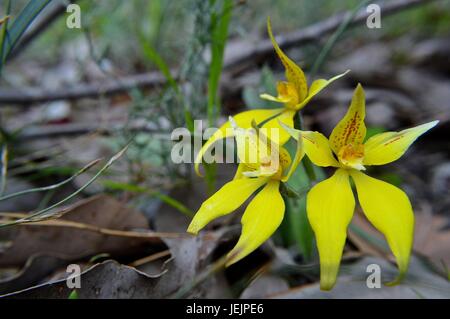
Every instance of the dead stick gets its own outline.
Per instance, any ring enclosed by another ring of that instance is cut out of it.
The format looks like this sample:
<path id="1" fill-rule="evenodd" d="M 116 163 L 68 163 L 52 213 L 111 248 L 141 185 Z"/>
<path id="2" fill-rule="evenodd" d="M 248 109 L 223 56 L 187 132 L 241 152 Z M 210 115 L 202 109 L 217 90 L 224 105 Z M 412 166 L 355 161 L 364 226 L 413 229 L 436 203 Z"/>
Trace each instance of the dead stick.
<path id="1" fill-rule="evenodd" d="M 171 254 L 170 250 L 166 250 L 159 252 L 143 258 L 136 260 L 129 265 L 133 267 L 138 267 L 142 265 L 156 260 L 167 256 L 171 255 Z"/>
<path id="2" fill-rule="evenodd" d="M 48 220 L 33 222 L 32 221 L 23 223 L 17 225 L 34 226 L 66 227 L 95 232 L 106 235 L 122 237 L 139 238 L 157 239 L 162 238 L 190 238 L 189 234 L 183 233 L 153 232 L 151 231 L 144 232 L 127 231 L 104 228 L 93 225 L 77 222 L 67 220 L 57 219 L 52 220 Z M 28 214 L 12 213 L 0 213 L 0 215 L 8 221 L 12 218 L 26 218 Z"/>
<path id="3" fill-rule="evenodd" d="M 91 124 L 87 123 L 74 123 L 50 125 L 43 125 L 33 126 L 23 129 L 18 138 L 20 140 L 30 140 L 42 138 L 52 138 L 64 136 L 77 136 L 86 134 L 97 133 L 108 136 L 119 132 L 125 127 L 126 123 L 121 123 L 117 122 L 115 123 L 110 123 L 104 127 L 94 123 Z M 145 124 L 133 125 L 128 126 L 128 130 L 132 132 L 145 132 L 154 134 L 157 138 L 166 139 L 170 139 L 170 132 L 166 132 L 152 128 Z"/>
<path id="4" fill-rule="evenodd" d="M 48 102 L 58 100 L 72 100 L 84 98 L 94 98 L 102 95 L 106 96 L 118 94 L 126 92 L 134 88 L 145 88 L 149 89 L 166 84 L 165 78 L 158 72 L 151 72 L 151 73 L 135 75 L 121 78 L 119 81 L 113 81 L 105 83 L 88 84 L 76 85 L 71 88 L 54 91 L 32 88 L 26 88 L 19 90 L 10 90 L 0 89 L 0 105 L 10 104 L 25 105 Z M 349 13 L 339 14 L 300 30 L 285 35 L 277 36 L 277 40 L 281 48 L 288 49 L 295 46 L 299 46 L 316 41 L 322 37 L 336 30 Z M 224 70 L 231 73 L 238 67 L 241 71 L 253 65 L 257 62 L 266 59 L 274 54 L 271 42 L 268 40 L 262 40 L 259 45 L 244 51 L 240 54 L 230 58 L 225 57 Z M 382 15 L 385 17 L 407 9 L 430 3 L 436 0 L 396 0 L 380 5 Z M 349 26 L 354 26 L 366 20 L 369 14 L 365 10 L 361 10 L 355 17 Z"/>

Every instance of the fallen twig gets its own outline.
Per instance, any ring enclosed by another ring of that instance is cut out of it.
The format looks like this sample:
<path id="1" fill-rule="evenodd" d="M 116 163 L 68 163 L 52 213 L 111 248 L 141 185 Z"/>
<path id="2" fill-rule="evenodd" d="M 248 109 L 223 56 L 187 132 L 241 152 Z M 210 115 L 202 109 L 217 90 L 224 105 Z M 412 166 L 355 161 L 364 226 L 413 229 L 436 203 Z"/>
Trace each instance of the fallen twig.
<path id="1" fill-rule="evenodd" d="M 72 100 L 84 98 L 92 98 L 100 96 L 106 96 L 123 93 L 135 88 L 149 89 L 166 84 L 166 79 L 160 72 L 153 72 L 149 73 L 125 77 L 114 81 L 108 81 L 104 83 L 83 84 L 74 86 L 68 89 L 61 89 L 57 91 L 33 88 L 26 88 L 18 90 L 4 89 L 0 89 L 0 105 L 10 104 L 25 105 L 29 105 L 58 100 Z M 351 13 L 347 13 L 339 14 L 300 30 L 284 35 L 277 36 L 277 40 L 281 48 L 286 49 L 317 41 L 322 37 L 336 30 L 347 17 Z M 262 40 L 259 44 L 241 52 L 232 56 L 225 54 L 224 63 L 224 71 L 229 72 L 228 77 L 237 70 L 241 71 L 250 67 L 274 54 L 270 40 Z M 381 11 L 384 17 L 394 14 L 401 11 L 429 3 L 436 0 L 398 0 L 380 4 Z M 354 19 L 349 23 L 349 26 L 354 26 L 366 20 L 369 14 L 365 10 L 361 10 L 356 14 Z"/>
<path id="2" fill-rule="evenodd" d="M 346 13 L 337 14 L 325 20 L 321 21 L 303 29 L 283 35 L 275 36 L 280 47 L 285 50 L 297 46 L 303 45 L 317 41 L 322 37 L 334 31 L 338 28 L 351 12 L 344 12 Z M 243 51 L 241 54 L 237 55 L 231 60 L 226 61 L 225 66 L 228 70 L 237 67 L 242 68 L 243 64 L 248 63 L 254 63 L 262 60 L 274 54 L 272 45 L 270 40 L 260 41 L 260 44 L 247 51 Z M 381 13 L 384 17 L 421 5 L 429 3 L 435 0 L 399 0 L 386 2 L 380 4 Z M 355 16 L 348 26 L 354 26 L 366 21 L 370 13 L 367 13 L 365 9 L 361 9 Z"/>
<path id="3" fill-rule="evenodd" d="M 166 250 L 159 252 L 140 259 L 136 260 L 128 266 L 137 267 L 147 263 L 151 262 L 164 257 L 171 255 L 171 254 L 170 250 Z"/>
<path id="4" fill-rule="evenodd" d="M 20 223 L 19 225 L 41 226 L 62 227 L 74 228 L 98 233 L 111 236 L 137 238 L 147 238 L 151 239 L 158 238 L 190 238 L 188 234 L 184 233 L 155 232 L 149 231 L 127 231 L 104 228 L 89 224 L 83 223 L 60 219 L 51 219 L 53 220 L 32 221 L 24 223 Z M 0 212 L 0 216 L 2 216 L 4 220 L 0 220 L 1 223 L 6 222 L 10 222 L 12 217 L 15 220 L 22 220 L 27 219 L 30 215 L 23 213 L 4 213 Z"/>
<path id="5" fill-rule="evenodd" d="M 64 136 L 80 135 L 92 133 L 98 133 L 104 135 L 109 135 L 120 132 L 124 127 L 126 123 L 112 123 L 105 127 L 99 127 L 98 124 L 72 123 L 67 124 L 47 125 L 34 126 L 23 129 L 18 136 L 18 140 L 29 140 L 43 138 L 52 138 Z M 169 133 L 154 129 L 149 127 L 145 122 L 144 124 L 133 124 L 126 127 L 131 132 L 141 132 L 154 133 L 157 137 L 159 133 L 165 139 L 170 137 Z"/>
<path id="6" fill-rule="evenodd" d="M 73 100 L 85 98 L 92 98 L 104 95 L 107 96 L 118 94 L 137 88 L 152 88 L 166 84 L 166 78 L 158 72 L 152 72 L 150 73 L 140 74 L 121 78 L 120 80 L 108 81 L 105 83 L 85 84 L 75 85 L 68 89 L 50 90 L 35 88 L 25 88 L 18 90 L 0 89 L 0 104 L 11 104 L 26 105 L 61 100 Z"/>

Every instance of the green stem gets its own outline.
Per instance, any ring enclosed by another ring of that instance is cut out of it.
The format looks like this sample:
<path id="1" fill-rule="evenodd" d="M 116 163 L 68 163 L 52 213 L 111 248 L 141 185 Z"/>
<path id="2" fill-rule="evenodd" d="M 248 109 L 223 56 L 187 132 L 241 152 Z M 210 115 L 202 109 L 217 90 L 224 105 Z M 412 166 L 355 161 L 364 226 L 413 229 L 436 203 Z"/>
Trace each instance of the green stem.
<path id="1" fill-rule="evenodd" d="M 307 174 L 310 181 L 311 182 L 316 181 L 317 177 L 314 170 L 314 167 L 311 161 L 308 157 L 304 157 L 303 160 L 303 164 L 305 168 L 306 174 Z M 294 118 L 294 128 L 301 130 L 303 129 L 303 122 L 302 117 L 299 112 L 297 112 Z"/>
<path id="2" fill-rule="evenodd" d="M 303 162 L 305 169 L 307 175 L 311 182 L 317 180 L 317 177 L 314 170 L 314 167 L 310 159 L 306 157 L 303 160 Z"/>
<path id="3" fill-rule="evenodd" d="M 5 57 L 4 51 L 5 45 L 5 41 L 7 41 L 7 33 L 9 16 L 11 9 L 11 2 L 12 1 L 8 0 L 6 2 L 6 8 L 5 19 L 2 26 L 0 37 L 0 60 L 1 58 L 0 69 L 3 64 L 6 58 Z"/>
<path id="4" fill-rule="evenodd" d="M 295 243 L 305 261 L 309 261 L 313 258 L 314 252 L 313 244 L 314 238 L 312 230 L 307 217 L 306 208 L 306 194 L 302 194 L 300 197 L 294 198 L 287 198 L 285 195 L 286 209 L 286 226 L 283 233 L 285 241 L 288 246 Z M 293 182 L 307 189 L 309 189 L 312 182 L 316 181 L 317 177 L 312 162 L 305 156 L 302 161 L 302 164 L 305 170 L 307 176 L 304 176 L 294 181 Z M 297 112 L 294 117 L 294 128 L 299 129 L 303 129 L 302 116 Z"/>

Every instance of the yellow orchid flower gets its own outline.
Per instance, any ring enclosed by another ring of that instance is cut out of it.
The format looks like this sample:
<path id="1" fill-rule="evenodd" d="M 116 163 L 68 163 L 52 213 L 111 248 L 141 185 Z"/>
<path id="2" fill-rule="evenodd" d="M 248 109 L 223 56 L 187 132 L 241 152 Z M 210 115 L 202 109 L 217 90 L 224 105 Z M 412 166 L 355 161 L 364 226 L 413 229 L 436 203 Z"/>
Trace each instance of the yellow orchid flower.
<path id="1" fill-rule="evenodd" d="M 270 19 L 268 18 L 267 23 L 268 33 L 278 56 L 285 68 L 286 81 L 277 82 L 278 97 L 274 97 L 264 93 L 260 97 L 267 100 L 283 103 L 283 107 L 274 109 L 258 109 L 242 112 L 234 116 L 234 119 L 239 126 L 243 128 L 250 128 L 253 120 L 258 124 L 268 120 L 262 127 L 265 128 L 275 128 L 279 129 L 279 139 L 278 144 L 283 145 L 289 138 L 289 134 L 281 129 L 279 122 L 293 128 L 293 120 L 295 113 L 304 107 L 311 99 L 332 82 L 340 78 L 350 71 L 347 71 L 328 80 L 320 79 L 314 81 L 309 88 L 303 70 L 285 54 L 278 45 L 272 33 Z M 199 166 L 206 151 L 218 140 L 232 136 L 230 123 L 228 121 L 214 133 L 203 146 L 197 155 L 195 161 L 195 171 L 200 176 Z"/>
<path id="2" fill-rule="evenodd" d="M 202 204 L 188 227 L 187 232 L 195 235 L 211 221 L 232 212 L 242 205 L 253 193 L 262 188 L 247 206 L 242 218 L 242 232 L 238 242 L 231 252 L 227 256 L 226 266 L 228 266 L 242 259 L 255 250 L 269 238 L 279 226 L 284 216 L 285 204 L 279 190 L 280 183 L 288 179 L 304 155 L 301 147 L 297 147 L 297 151 L 293 163 L 287 150 L 270 140 L 267 135 L 262 133 L 263 129 L 257 131 L 253 128 L 245 129 L 238 126 L 234 120 L 230 118 L 230 124 L 233 128 L 237 147 L 237 152 L 240 163 L 235 178 L 226 184 Z"/>
<path id="3" fill-rule="evenodd" d="M 399 273 L 397 280 L 390 284 L 398 283 L 405 275 L 408 267 L 413 239 L 414 217 L 411 204 L 406 194 L 398 188 L 386 182 L 370 177 L 362 172 L 368 165 L 381 165 L 392 162 L 400 158 L 417 138 L 436 125 L 438 120 L 398 132 L 386 132 L 372 136 L 363 144 L 367 129 L 364 124 L 365 112 L 365 97 L 363 87 L 358 83 L 347 113 L 334 129 L 329 139 L 317 132 L 295 130 L 289 127 L 284 127 L 296 139 L 302 141 L 304 151 L 314 164 L 324 167 L 331 166 L 338 168 L 333 176 L 315 185 L 307 194 L 307 215 L 316 237 L 320 261 L 321 289 L 330 290 L 335 284 L 346 238 L 347 229 L 354 211 L 355 201 L 350 182 L 350 176 L 355 184 L 359 202 L 367 218 L 385 237 L 397 262 Z"/>
<path id="4" fill-rule="evenodd" d="M 268 33 L 275 50 L 278 56 L 285 68 L 285 74 L 287 81 L 279 81 L 277 84 L 277 90 L 278 96 L 276 97 L 266 94 L 261 94 L 260 97 L 267 100 L 276 102 L 283 103 L 285 107 L 284 112 L 297 111 L 303 108 L 311 99 L 332 82 L 340 78 L 349 72 L 347 69 L 347 71 L 328 80 L 322 79 L 318 79 L 312 82 L 311 86 L 308 89 L 307 81 L 302 69 L 283 52 L 277 43 L 273 35 L 270 20 L 268 17 L 267 23 Z"/>

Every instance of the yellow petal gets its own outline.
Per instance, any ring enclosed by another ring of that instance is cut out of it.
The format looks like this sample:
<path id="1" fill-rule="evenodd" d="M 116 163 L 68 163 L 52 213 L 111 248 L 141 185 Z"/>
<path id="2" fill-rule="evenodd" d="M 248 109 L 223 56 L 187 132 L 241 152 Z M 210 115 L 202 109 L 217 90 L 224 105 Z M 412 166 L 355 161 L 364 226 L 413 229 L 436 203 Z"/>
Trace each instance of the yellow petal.
<path id="1" fill-rule="evenodd" d="M 332 78 L 328 80 L 324 79 L 320 79 L 316 80 L 312 83 L 307 96 L 301 103 L 295 106 L 297 110 L 301 109 L 316 95 L 326 87 L 333 82 L 338 79 L 346 75 L 351 70 L 347 70 L 347 71 Z"/>
<path id="2" fill-rule="evenodd" d="M 295 110 L 287 109 L 285 107 L 279 115 L 273 118 L 262 126 L 263 130 L 260 131 L 267 137 L 267 139 L 280 146 L 284 145 L 288 141 L 290 136 L 281 126 L 280 122 L 289 127 L 294 127 L 293 119 L 296 112 Z M 260 122 L 256 124 L 258 124 L 262 122 Z"/>
<path id="3" fill-rule="evenodd" d="M 354 92 L 351 104 L 345 116 L 334 129 L 330 137 L 330 146 L 337 155 L 342 146 L 350 144 L 358 145 L 362 143 L 366 134 L 366 128 L 364 123 L 365 113 L 365 95 L 362 87 L 359 83 Z"/>
<path id="4" fill-rule="evenodd" d="M 330 148 L 328 139 L 322 134 L 318 132 L 308 131 L 303 131 L 294 129 L 281 124 L 282 126 L 292 137 L 298 141 L 300 136 L 302 137 L 301 141 L 303 150 L 313 163 L 318 166 L 326 167 L 331 166 L 338 167 L 339 164 L 333 155 L 331 148 Z"/>
<path id="5" fill-rule="evenodd" d="M 276 97 L 272 96 L 268 94 L 261 94 L 260 97 L 267 100 L 277 102 L 284 103 L 286 107 L 290 108 L 294 108 L 300 102 L 299 99 L 296 86 L 292 83 L 283 81 L 279 81 L 277 84 L 277 88 L 278 96 Z"/>
<path id="6" fill-rule="evenodd" d="M 380 232 L 384 234 L 389 245 L 396 259 L 399 269 L 400 274 L 397 281 L 400 281 L 407 271 L 413 241 L 414 221 L 414 216 L 410 202 L 406 194 L 398 188 L 392 185 L 368 176 L 353 169 L 350 173 L 355 183 L 360 204 L 367 218 Z"/>
<path id="7" fill-rule="evenodd" d="M 396 160 L 402 156 L 413 142 L 420 136 L 432 128 L 437 125 L 438 121 L 434 121 L 398 132 L 386 132 L 375 135 L 368 139 L 364 146 L 365 154 L 363 161 L 364 165 L 380 165 L 392 162 Z"/>
<path id="8" fill-rule="evenodd" d="M 297 144 L 296 151 L 294 158 L 294 159 L 291 164 L 288 171 L 284 177 L 283 175 L 282 181 L 284 182 L 288 181 L 297 168 L 299 164 L 303 158 L 305 154 L 303 143 L 303 139 L 298 139 L 298 135 L 296 139 L 297 140 Z M 293 131 L 295 129 L 289 128 Z"/>
<path id="9" fill-rule="evenodd" d="M 240 162 L 245 164 L 250 167 L 257 169 L 259 166 L 259 154 L 262 152 L 267 151 L 267 145 L 260 142 L 257 131 L 253 128 L 249 128 L 245 129 L 238 126 L 232 117 L 230 115 L 229 120 L 233 128 L 234 135 L 236 143 L 237 153 Z"/>
<path id="10" fill-rule="evenodd" d="M 250 177 L 261 176 L 271 176 L 279 172 L 280 176 L 284 169 L 290 165 L 291 160 L 288 152 L 277 144 L 278 138 L 280 131 L 277 127 L 276 132 L 270 132 L 275 128 L 266 129 L 265 127 L 258 129 L 253 128 L 245 129 L 238 127 L 232 116 L 230 116 L 230 121 L 233 128 L 235 138 L 237 147 L 237 152 L 240 162 L 246 165 L 251 170 L 248 172 L 243 172 L 243 175 Z M 276 137 L 275 142 L 270 138 Z"/>
<path id="11" fill-rule="evenodd" d="M 268 18 L 267 23 L 268 32 L 273 45 L 276 52 L 284 66 L 286 71 L 286 77 L 289 82 L 294 84 L 297 90 L 299 101 L 303 101 L 307 95 L 307 82 L 304 73 L 300 67 L 287 56 L 284 53 L 278 45 L 273 35 L 271 27 L 270 18 Z"/>
<path id="12" fill-rule="evenodd" d="M 279 114 L 284 111 L 284 107 L 279 109 L 261 109 L 253 110 L 242 112 L 234 116 L 234 119 L 238 126 L 244 128 L 248 128 L 252 127 L 252 123 L 253 119 L 256 123 L 260 123 L 267 119 Z M 214 133 L 202 147 L 195 159 L 195 170 L 198 176 L 202 176 L 199 169 L 199 165 L 202 163 L 202 159 L 204 155 L 211 146 L 218 140 L 232 136 L 233 132 L 229 121 L 227 121 Z"/>
<path id="13" fill-rule="evenodd" d="M 283 172 L 289 168 L 292 161 L 289 152 L 284 148 L 273 145 L 272 150 L 269 157 L 265 157 L 259 166 L 257 170 L 248 170 L 242 173 L 244 176 L 251 177 L 267 176 L 278 180 L 282 178 Z"/>
<path id="14" fill-rule="evenodd" d="M 217 218 L 232 212 L 242 205 L 257 189 L 267 182 L 267 178 L 243 178 L 241 179 L 237 179 L 227 183 L 223 187 L 204 202 L 203 203 L 191 222 L 187 230 L 188 233 L 196 234 L 211 221 Z"/>
<path id="15" fill-rule="evenodd" d="M 269 94 L 265 93 L 261 94 L 260 93 L 260 98 L 266 100 L 274 102 L 282 103 L 286 103 L 290 101 L 292 99 L 288 97 L 275 97 Z"/>
<path id="16" fill-rule="evenodd" d="M 282 178 L 281 180 L 284 182 L 288 181 L 291 176 L 295 171 L 305 154 L 304 149 L 303 140 L 299 137 L 301 133 L 301 131 L 293 128 L 293 127 L 288 126 L 283 123 L 279 121 L 279 123 L 283 130 L 284 130 L 292 137 L 297 141 L 296 154 L 295 152 L 294 160 L 292 161 L 288 171 Z"/>
<path id="17" fill-rule="evenodd" d="M 290 155 L 288 151 L 283 147 L 279 147 L 278 151 L 279 159 L 279 164 L 281 167 L 282 171 L 284 171 L 292 164 L 292 160 Z"/>
<path id="18" fill-rule="evenodd" d="M 325 167 L 331 166 L 338 167 L 339 164 L 333 155 L 333 153 L 330 147 L 328 139 L 322 134 L 318 132 L 310 131 L 302 131 L 302 136 L 305 152 L 310 159 L 315 165 Z"/>
<path id="19" fill-rule="evenodd" d="M 347 229 L 353 215 L 355 203 L 354 197 L 350 185 L 349 176 L 346 170 L 338 169 L 332 177 L 315 185 L 307 195 L 307 215 L 315 234 L 320 260 L 320 285 L 322 290 L 330 290 L 335 284 L 346 239 Z"/>
<path id="20" fill-rule="evenodd" d="M 290 136 L 282 127 L 279 123 L 283 123 L 284 125 L 288 127 L 292 127 L 294 126 L 293 119 L 296 112 L 293 110 L 285 109 L 283 113 L 277 118 L 276 118 L 268 123 L 263 127 L 272 128 L 277 128 L 279 131 L 279 143 L 277 143 L 281 146 L 283 145 L 289 140 Z"/>
<path id="21" fill-rule="evenodd" d="M 279 227 L 284 215 L 285 206 L 284 201 L 279 191 L 279 181 L 271 180 L 255 197 L 248 206 L 241 220 L 242 226 L 242 233 L 237 244 L 227 256 L 228 260 L 226 265 L 228 266 L 240 260 L 248 255 L 255 250 L 267 240 L 275 231 Z"/>
<path id="22" fill-rule="evenodd" d="M 245 164 L 239 163 L 235 174 L 233 178 L 233 180 L 240 179 L 244 177 L 243 175 L 243 171 L 244 172 L 246 168 Z"/>

